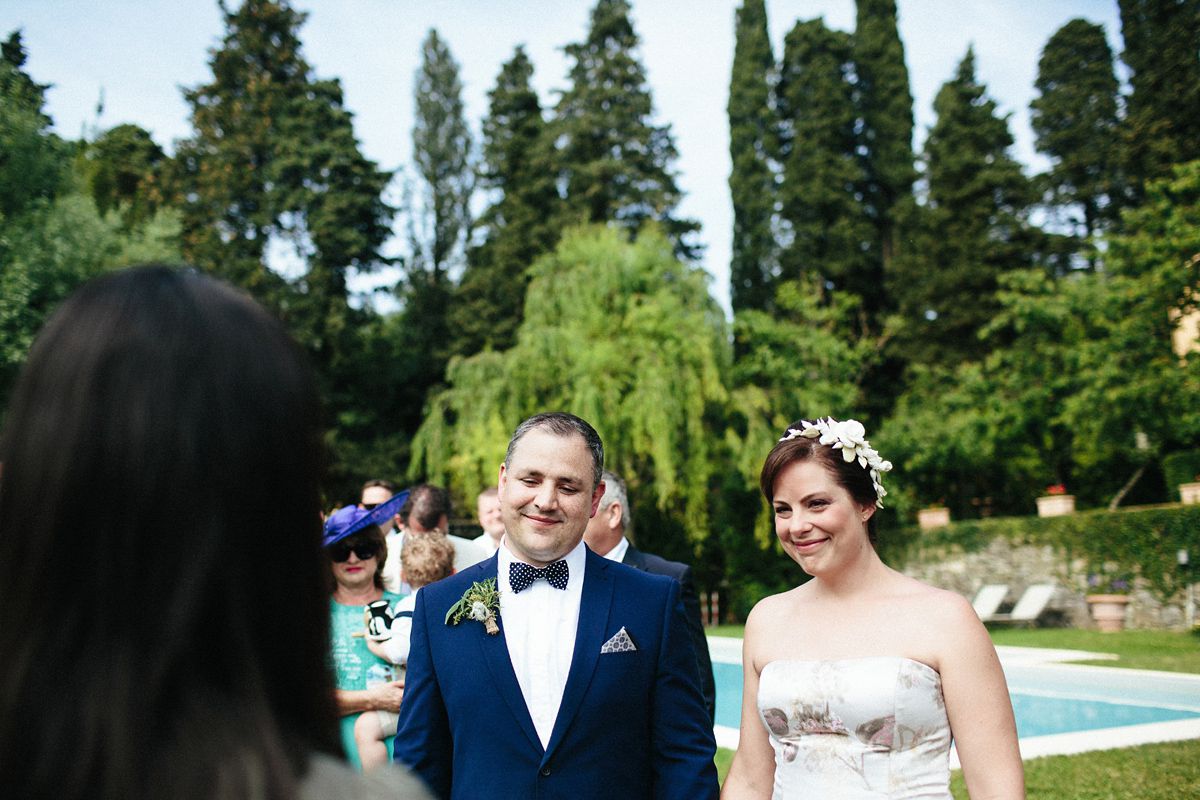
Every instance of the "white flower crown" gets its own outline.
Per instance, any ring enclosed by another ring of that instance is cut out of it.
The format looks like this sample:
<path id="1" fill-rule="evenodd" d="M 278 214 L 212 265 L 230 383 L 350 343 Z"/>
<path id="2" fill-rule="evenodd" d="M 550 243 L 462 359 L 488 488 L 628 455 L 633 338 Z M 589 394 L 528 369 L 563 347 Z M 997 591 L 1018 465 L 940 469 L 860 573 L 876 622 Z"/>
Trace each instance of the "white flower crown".
<path id="1" fill-rule="evenodd" d="M 872 448 L 865 437 L 865 429 L 861 423 L 852 419 L 839 422 L 831 417 L 810 422 L 805 420 L 800 423 L 800 427 L 789 428 L 780 442 L 800 437 L 812 439 L 817 438 L 820 444 L 829 445 L 836 449 L 841 449 L 844 462 L 851 462 L 857 459 L 860 466 L 869 471 L 877 496 L 876 507 L 883 508 L 882 499 L 887 493 L 881 483 L 880 474 L 892 470 L 891 462 L 882 460 L 877 451 Z"/>

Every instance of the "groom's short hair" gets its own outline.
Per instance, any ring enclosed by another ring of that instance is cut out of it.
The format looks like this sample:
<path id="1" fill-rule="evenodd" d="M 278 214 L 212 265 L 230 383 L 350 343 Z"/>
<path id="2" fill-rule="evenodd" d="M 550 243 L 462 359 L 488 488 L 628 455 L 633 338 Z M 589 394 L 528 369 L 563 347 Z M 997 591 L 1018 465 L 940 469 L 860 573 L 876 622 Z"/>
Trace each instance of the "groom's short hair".
<path id="1" fill-rule="evenodd" d="M 548 412 L 535 415 L 527 419 L 518 426 L 512 436 L 506 453 L 505 462 L 506 467 L 510 466 L 516 445 L 525 434 L 534 429 L 540 429 L 560 437 L 567 437 L 576 434 L 582 436 L 593 460 L 593 487 L 599 484 L 603 468 L 604 456 L 603 444 L 598 434 L 590 424 L 581 418 L 565 412 Z"/>

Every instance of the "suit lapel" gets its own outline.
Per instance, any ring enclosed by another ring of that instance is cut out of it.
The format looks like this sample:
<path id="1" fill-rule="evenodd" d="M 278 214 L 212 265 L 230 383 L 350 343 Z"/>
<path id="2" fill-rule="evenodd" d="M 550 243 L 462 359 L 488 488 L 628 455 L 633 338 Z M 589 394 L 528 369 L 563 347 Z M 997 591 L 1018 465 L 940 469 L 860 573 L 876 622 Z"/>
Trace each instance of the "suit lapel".
<path id="1" fill-rule="evenodd" d="M 641 552 L 630 545 L 627 549 L 622 561 L 623 564 L 630 566 L 642 571 L 647 571 L 645 560 Z"/>
<path id="2" fill-rule="evenodd" d="M 608 623 L 614 591 L 614 579 L 607 569 L 609 563 L 606 559 L 587 550 L 579 618 L 570 670 L 549 743 L 544 758 L 552 753 L 579 710 L 596 668 Z"/>
<path id="3" fill-rule="evenodd" d="M 512 665 L 506 642 L 503 616 L 498 619 L 500 634 L 492 635 L 487 634 L 481 625 L 477 625 L 479 635 L 475 637 L 479 644 L 488 669 L 499 694 L 522 730 L 535 748 L 541 753 L 543 747 L 535 729 Z M 480 580 L 497 577 L 497 556 L 493 555 L 485 567 Z"/>

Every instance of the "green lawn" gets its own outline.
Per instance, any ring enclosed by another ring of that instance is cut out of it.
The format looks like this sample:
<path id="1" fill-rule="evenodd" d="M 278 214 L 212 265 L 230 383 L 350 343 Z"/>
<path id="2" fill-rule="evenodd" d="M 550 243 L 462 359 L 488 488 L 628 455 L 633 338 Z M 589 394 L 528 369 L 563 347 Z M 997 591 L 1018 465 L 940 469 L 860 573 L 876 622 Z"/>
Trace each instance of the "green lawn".
<path id="1" fill-rule="evenodd" d="M 1024 762 L 1027 800 L 1177 800 L 1200 797 L 1200 739 L 1091 752 L 1070 756 L 1049 756 Z M 951 790 L 956 800 L 967 800 L 968 796 L 960 771 L 952 774 Z"/>

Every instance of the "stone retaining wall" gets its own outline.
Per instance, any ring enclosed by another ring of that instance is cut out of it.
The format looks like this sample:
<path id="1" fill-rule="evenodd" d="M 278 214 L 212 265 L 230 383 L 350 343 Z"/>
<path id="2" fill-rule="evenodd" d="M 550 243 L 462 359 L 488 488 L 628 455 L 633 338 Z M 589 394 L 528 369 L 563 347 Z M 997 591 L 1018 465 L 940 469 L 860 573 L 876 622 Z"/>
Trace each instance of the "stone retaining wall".
<path id="1" fill-rule="evenodd" d="M 1009 590 L 1002 611 L 1014 604 L 1030 584 L 1055 583 L 1059 588 L 1039 621 L 1039 625 L 1096 628 L 1084 598 L 1087 593 L 1087 566 L 1080 560 L 1070 561 L 1066 553 L 1051 546 L 1012 545 L 1008 539 L 997 537 L 983 550 L 967 553 L 958 548 L 924 549 L 906 563 L 902 572 L 932 585 L 960 593 L 970 601 L 984 584 L 1008 584 Z M 1152 592 L 1139 588 L 1135 584 L 1126 616 L 1125 629 L 1170 630 L 1186 630 L 1186 595 L 1182 591 L 1163 604 Z"/>

